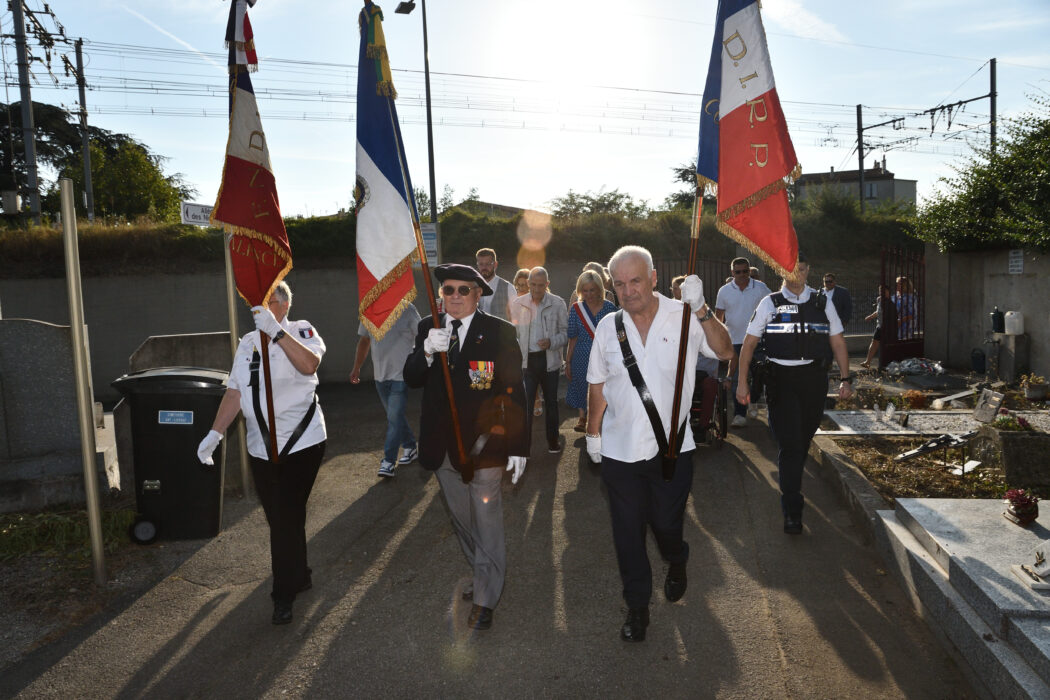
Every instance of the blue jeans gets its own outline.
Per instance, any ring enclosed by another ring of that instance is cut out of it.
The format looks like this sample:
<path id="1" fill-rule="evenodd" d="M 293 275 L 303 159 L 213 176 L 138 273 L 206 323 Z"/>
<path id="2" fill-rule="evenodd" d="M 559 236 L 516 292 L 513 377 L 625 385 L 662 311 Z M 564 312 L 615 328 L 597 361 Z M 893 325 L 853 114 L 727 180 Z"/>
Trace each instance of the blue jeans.
<path id="1" fill-rule="evenodd" d="M 416 440 L 407 421 L 405 414 L 405 409 L 407 398 L 407 388 L 404 381 L 396 380 L 375 381 L 376 389 L 386 413 L 387 425 L 384 447 L 384 460 L 391 463 L 397 463 L 399 446 L 409 449 L 416 447 Z"/>

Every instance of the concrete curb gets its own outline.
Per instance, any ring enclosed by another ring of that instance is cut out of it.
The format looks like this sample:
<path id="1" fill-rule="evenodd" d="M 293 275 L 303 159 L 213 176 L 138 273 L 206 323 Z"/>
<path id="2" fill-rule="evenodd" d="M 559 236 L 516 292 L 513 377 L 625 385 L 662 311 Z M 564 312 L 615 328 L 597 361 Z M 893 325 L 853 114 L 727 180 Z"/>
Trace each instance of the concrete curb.
<path id="1" fill-rule="evenodd" d="M 875 489 L 864 475 L 832 438 L 818 435 L 812 442 L 810 452 L 817 465 L 820 477 L 841 494 L 853 519 L 871 538 L 880 557 L 912 602 L 916 611 L 943 647 L 954 660 L 973 688 L 983 697 L 1039 697 L 1047 687 L 1030 666 L 1008 646 L 990 644 L 995 635 L 965 600 L 952 587 L 947 574 L 904 526 L 898 523 L 895 510 Z"/>

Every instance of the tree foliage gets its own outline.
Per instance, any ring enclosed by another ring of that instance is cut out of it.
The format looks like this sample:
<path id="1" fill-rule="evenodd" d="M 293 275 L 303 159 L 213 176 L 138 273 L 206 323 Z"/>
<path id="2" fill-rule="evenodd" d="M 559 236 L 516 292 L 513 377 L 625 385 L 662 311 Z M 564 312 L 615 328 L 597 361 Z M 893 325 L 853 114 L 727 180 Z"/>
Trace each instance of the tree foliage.
<path id="1" fill-rule="evenodd" d="M 613 215 L 628 218 L 643 218 L 649 214 L 648 202 L 634 200 L 631 196 L 616 189 L 607 192 L 603 189 L 596 192 L 577 193 L 570 189 L 566 195 L 552 200 L 550 206 L 552 215 L 558 218 L 568 219 L 591 215 Z"/>
<path id="2" fill-rule="evenodd" d="M 1007 123 L 1004 130 L 1006 134 L 994 156 L 988 149 L 980 149 L 956 170 L 956 176 L 941 179 L 943 189 L 920 209 L 914 223 L 913 233 L 918 239 L 935 244 L 943 251 L 1011 246 L 1050 250 L 1050 100 L 1035 98 L 1036 110 Z"/>
<path id="3" fill-rule="evenodd" d="M 179 221 L 179 201 L 192 195 L 195 191 L 183 182 L 180 174 L 165 176 L 162 169 L 165 158 L 153 153 L 143 144 L 126 134 L 117 133 L 88 125 L 92 164 L 92 181 L 96 212 L 103 216 L 130 219 L 145 217 L 158 221 Z M 33 102 L 37 163 L 61 177 L 71 178 L 77 191 L 83 190 L 82 136 L 79 123 L 65 110 L 57 106 Z M 10 120 L 0 120 L 0 189 L 16 189 L 27 180 L 25 159 L 21 135 L 21 112 L 19 102 L 6 106 Z M 41 175 L 42 209 L 56 212 L 59 208 L 57 179 L 52 182 Z M 78 196 L 75 203 L 78 213 L 85 214 L 83 202 Z"/>

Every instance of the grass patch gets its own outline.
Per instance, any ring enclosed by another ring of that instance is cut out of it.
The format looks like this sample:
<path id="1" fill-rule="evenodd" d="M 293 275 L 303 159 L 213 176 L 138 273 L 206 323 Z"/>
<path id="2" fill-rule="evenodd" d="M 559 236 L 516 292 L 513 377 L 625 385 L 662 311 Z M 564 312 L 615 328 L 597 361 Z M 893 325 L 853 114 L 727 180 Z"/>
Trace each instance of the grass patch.
<path id="1" fill-rule="evenodd" d="M 8 561 L 32 554 L 65 555 L 72 559 L 85 559 L 91 556 L 87 510 L 55 510 L 36 513 L 13 513 L 0 515 L 0 561 Z M 135 512 L 131 510 L 103 510 L 102 515 L 102 532 L 105 551 L 110 554 L 129 541 L 128 530 L 135 517 Z"/>

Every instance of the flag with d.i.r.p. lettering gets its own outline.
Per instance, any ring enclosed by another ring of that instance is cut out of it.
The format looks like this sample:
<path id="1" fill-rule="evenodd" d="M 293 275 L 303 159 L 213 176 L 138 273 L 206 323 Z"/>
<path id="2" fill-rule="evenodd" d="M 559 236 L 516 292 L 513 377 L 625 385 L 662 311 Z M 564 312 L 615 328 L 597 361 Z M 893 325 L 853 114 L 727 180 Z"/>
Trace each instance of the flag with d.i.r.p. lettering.
<path id="1" fill-rule="evenodd" d="M 781 276 L 791 275 L 797 263 L 798 245 L 789 210 L 786 188 L 800 171 L 776 89 L 758 0 L 719 0 L 708 74 L 703 97 L 697 170 L 698 184 L 717 186 L 716 226 L 722 232 L 756 253 Z"/>

